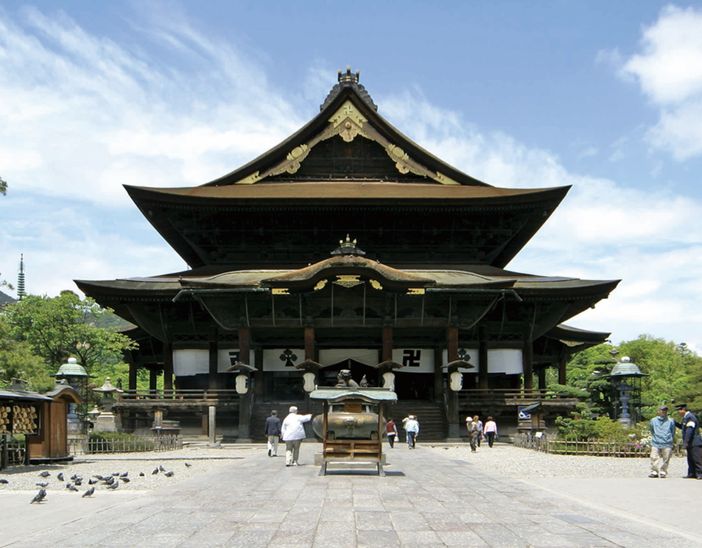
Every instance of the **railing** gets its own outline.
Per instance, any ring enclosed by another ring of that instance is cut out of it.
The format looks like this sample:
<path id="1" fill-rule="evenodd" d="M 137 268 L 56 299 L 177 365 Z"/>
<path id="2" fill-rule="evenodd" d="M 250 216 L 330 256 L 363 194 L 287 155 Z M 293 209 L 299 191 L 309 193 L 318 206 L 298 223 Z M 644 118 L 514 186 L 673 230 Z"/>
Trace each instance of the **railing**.
<path id="1" fill-rule="evenodd" d="M 651 448 L 636 442 L 614 442 L 592 441 L 575 441 L 556 439 L 550 440 L 544 434 L 540 437 L 524 435 L 520 435 L 514 439 L 514 446 L 526 448 L 553 454 L 572 455 L 604 456 L 611 457 L 648 457 Z"/>
<path id="2" fill-rule="evenodd" d="M 567 403 L 579 400 L 570 396 L 565 396 L 548 389 L 464 389 L 458 392 L 459 401 L 473 402 L 474 401 L 498 401 L 508 403 L 517 403 L 523 401 L 555 401 Z"/>
<path id="3" fill-rule="evenodd" d="M 183 447 L 183 442 L 181 437 L 177 435 L 160 435 L 158 436 L 131 436 L 127 438 L 109 438 L 77 439 L 69 440 L 69 452 L 74 455 L 83 454 L 126 453 L 132 452 L 169 451 L 180 449 Z"/>
<path id="4" fill-rule="evenodd" d="M 119 396 L 119 400 L 125 401 L 144 400 L 168 400 L 199 401 L 204 400 L 208 401 L 217 400 L 234 400 L 240 398 L 235 389 L 172 389 L 170 390 L 126 390 Z"/>

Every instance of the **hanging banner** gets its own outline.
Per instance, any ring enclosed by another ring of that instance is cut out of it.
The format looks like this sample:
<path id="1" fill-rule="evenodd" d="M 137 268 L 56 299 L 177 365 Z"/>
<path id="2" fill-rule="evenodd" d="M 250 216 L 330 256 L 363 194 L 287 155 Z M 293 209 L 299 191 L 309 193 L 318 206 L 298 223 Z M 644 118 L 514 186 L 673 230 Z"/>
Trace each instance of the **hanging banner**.
<path id="1" fill-rule="evenodd" d="M 255 354 L 253 350 L 250 350 L 248 360 L 244 359 L 241 359 L 239 349 L 218 349 L 218 372 L 226 372 L 233 365 L 240 361 L 249 365 L 254 366 Z"/>
<path id="2" fill-rule="evenodd" d="M 296 348 L 280 348 L 276 349 L 263 349 L 263 371 L 298 371 L 295 367 L 295 365 L 304 361 L 305 354 L 304 349 Z"/>
<path id="3" fill-rule="evenodd" d="M 351 360 L 373 367 L 379 364 L 379 349 L 324 349 L 319 351 L 319 360 L 322 366 L 327 366 L 334 365 L 347 360 Z"/>
<path id="4" fill-rule="evenodd" d="M 173 351 L 173 367 L 174 373 L 177 377 L 190 376 L 201 374 L 208 374 L 209 370 L 209 351 L 206 349 L 179 349 Z"/>
<path id="5" fill-rule="evenodd" d="M 434 349 L 430 348 L 393 348 L 392 360 L 403 365 L 402 369 L 396 371 L 401 374 L 406 373 L 433 373 L 435 364 L 434 355 Z"/>
<path id="6" fill-rule="evenodd" d="M 522 349 L 494 349 L 488 351 L 488 372 L 491 373 L 518 374 L 522 374 L 523 370 L 522 353 Z"/>
<path id="7" fill-rule="evenodd" d="M 480 368 L 479 353 L 478 348 L 466 348 L 460 347 L 458 350 L 459 359 L 462 359 L 475 366 L 472 368 L 459 368 L 459 372 L 464 373 L 478 373 Z M 448 353 L 447 348 L 442 351 L 442 372 L 447 373 Z"/>
<path id="8" fill-rule="evenodd" d="M 178 349 L 173 351 L 173 362 L 174 374 L 179 377 L 186 376 L 191 376 L 199 374 L 209 374 L 209 350 L 205 349 Z M 218 373 L 227 372 L 228 368 L 239 360 L 239 349 L 219 349 L 217 359 L 217 369 Z M 253 366 L 254 352 L 250 351 L 248 364 Z"/>

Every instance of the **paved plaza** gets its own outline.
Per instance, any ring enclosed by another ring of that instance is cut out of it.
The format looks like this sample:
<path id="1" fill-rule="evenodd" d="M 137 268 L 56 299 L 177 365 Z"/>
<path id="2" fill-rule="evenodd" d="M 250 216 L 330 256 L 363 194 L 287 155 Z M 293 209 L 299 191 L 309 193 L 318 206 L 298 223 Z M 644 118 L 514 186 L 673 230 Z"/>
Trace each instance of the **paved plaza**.
<path id="1" fill-rule="evenodd" d="M 46 503 L 30 505 L 40 468 L 27 472 L 0 473 L 10 484 L 0 486 L 0 546 L 332 546 L 689 546 L 702 545 L 702 529 L 697 518 L 702 482 L 681 479 L 683 459 L 674 460 L 668 480 L 648 480 L 645 459 L 603 459 L 546 455 L 502 445 L 471 455 L 466 447 L 422 446 L 411 452 L 402 443 L 389 452 L 387 476 L 377 477 L 364 470 L 320 476 L 312 458 L 319 444 L 303 444 L 300 467 L 285 467 L 283 458 L 268 458 L 264 446 L 231 446 L 220 449 L 194 449 L 148 456 L 140 455 L 47 468 L 55 476 L 61 469 L 66 474 L 128 470 L 131 481 L 113 492 L 100 485 L 92 499 L 50 485 Z M 157 463 L 176 473 L 171 479 L 151 472 Z"/>

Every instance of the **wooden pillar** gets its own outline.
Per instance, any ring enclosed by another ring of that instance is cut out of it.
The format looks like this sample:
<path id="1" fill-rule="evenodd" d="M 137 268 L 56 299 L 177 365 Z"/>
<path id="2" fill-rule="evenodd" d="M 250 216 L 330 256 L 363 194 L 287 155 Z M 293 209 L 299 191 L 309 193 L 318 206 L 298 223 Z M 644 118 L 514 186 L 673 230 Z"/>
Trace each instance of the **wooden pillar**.
<path id="1" fill-rule="evenodd" d="M 523 349 L 523 380 L 524 378 L 523 386 L 525 390 L 533 390 L 533 342 L 527 339 L 524 344 Z"/>
<path id="2" fill-rule="evenodd" d="M 384 325 L 382 331 L 382 357 L 381 361 L 388 361 L 392 360 L 393 346 L 393 338 L 394 334 L 392 325 Z"/>
<path id="3" fill-rule="evenodd" d="M 252 380 L 250 377 L 249 382 L 249 389 L 247 393 L 240 396 L 239 403 L 239 433 L 237 441 L 242 442 L 249 442 L 250 440 L 251 406 L 253 402 L 253 392 L 251 388 Z M 240 361 L 247 364 L 250 360 L 250 328 L 246 327 L 240 327 L 238 331 L 238 340 Z"/>
<path id="4" fill-rule="evenodd" d="M 315 330 L 313 326 L 306 326 L 304 329 L 304 338 L 305 360 L 310 360 L 315 361 Z"/>
<path id="5" fill-rule="evenodd" d="M 538 383 L 538 387 L 541 391 L 546 389 L 546 368 L 545 366 L 538 369 L 537 372 Z"/>
<path id="6" fill-rule="evenodd" d="M 128 390 L 137 390 L 137 378 L 138 368 L 136 364 L 133 360 L 129 361 L 128 385 Z"/>
<path id="7" fill-rule="evenodd" d="M 565 385 L 567 381 L 566 367 L 567 361 L 567 356 L 565 352 L 562 352 L 558 362 L 558 384 Z"/>
<path id="8" fill-rule="evenodd" d="M 443 404 L 444 400 L 444 383 L 442 367 L 443 367 L 443 352 L 441 347 L 435 347 L 434 352 L 434 361 L 435 365 L 434 376 L 434 401 Z"/>
<path id="9" fill-rule="evenodd" d="M 164 366 L 163 370 L 164 378 L 164 393 L 168 394 L 172 392 L 173 384 L 173 349 L 172 344 L 170 342 L 164 343 L 163 354 L 163 358 Z"/>
<path id="10" fill-rule="evenodd" d="M 218 376 L 218 350 L 219 350 L 216 332 L 211 337 L 208 346 L 209 355 L 208 364 L 208 388 L 213 389 L 218 388 L 217 378 Z"/>
<path id="11" fill-rule="evenodd" d="M 450 389 L 450 380 L 449 380 L 447 417 L 448 421 L 448 434 L 449 438 L 459 438 L 460 434 L 460 427 L 458 401 L 458 393 Z M 455 326 L 449 326 L 447 329 L 447 361 L 450 363 L 458 359 L 458 328 Z"/>
<path id="12" fill-rule="evenodd" d="M 157 382 L 158 372 L 156 369 L 152 368 L 149 371 L 149 388 L 152 395 L 155 395 L 157 388 Z"/>
<path id="13" fill-rule="evenodd" d="M 479 348 L 478 350 L 479 372 L 478 376 L 479 380 L 479 389 L 488 389 L 489 387 L 488 373 L 489 369 L 487 341 L 487 335 L 485 329 L 481 328 L 479 331 Z"/>

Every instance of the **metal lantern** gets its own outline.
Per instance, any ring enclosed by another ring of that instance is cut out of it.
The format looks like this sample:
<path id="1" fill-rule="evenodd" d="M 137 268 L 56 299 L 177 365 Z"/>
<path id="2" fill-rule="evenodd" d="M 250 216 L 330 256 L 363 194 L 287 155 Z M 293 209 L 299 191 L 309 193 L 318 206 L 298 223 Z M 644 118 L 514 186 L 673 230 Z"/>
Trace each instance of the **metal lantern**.
<path id="1" fill-rule="evenodd" d="M 631 361 L 630 357 L 624 356 L 614 367 L 609 376 L 619 396 L 619 413 L 616 413 L 619 422 L 626 426 L 630 426 L 636 423 L 640 416 L 640 406 L 641 378 L 645 376 L 637 365 Z"/>

